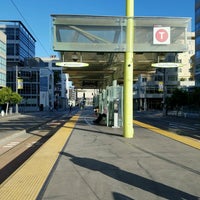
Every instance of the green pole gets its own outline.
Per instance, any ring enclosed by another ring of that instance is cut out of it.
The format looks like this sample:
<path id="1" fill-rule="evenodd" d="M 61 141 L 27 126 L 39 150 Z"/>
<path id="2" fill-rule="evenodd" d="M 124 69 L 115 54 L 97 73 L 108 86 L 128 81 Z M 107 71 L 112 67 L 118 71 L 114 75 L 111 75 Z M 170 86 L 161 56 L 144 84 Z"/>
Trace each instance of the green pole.
<path id="1" fill-rule="evenodd" d="M 126 13 L 127 19 L 126 38 L 126 49 L 125 56 L 124 75 L 124 106 L 123 129 L 123 136 L 126 138 L 132 138 L 134 134 L 133 123 L 133 53 L 134 33 L 134 22 L 133 18 L 134 14 L 133 15 L 134 9 L 134 0 L 126 0 Z"/>

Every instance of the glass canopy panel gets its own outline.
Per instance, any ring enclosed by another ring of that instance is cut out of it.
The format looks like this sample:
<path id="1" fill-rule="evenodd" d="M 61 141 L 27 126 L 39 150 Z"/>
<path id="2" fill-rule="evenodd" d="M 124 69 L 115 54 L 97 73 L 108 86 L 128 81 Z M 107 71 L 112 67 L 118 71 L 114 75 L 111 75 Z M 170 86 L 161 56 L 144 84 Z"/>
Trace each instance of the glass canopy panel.
<path id="1" fill-rule="evenodd" d="M 55 51 L 76 51 L 99 52 L 126 52 L 126 24 L 127 20 L 126 17 L 98 16 L 62 15 L 52 15 L 53 21 L 53 47 Z M 178 52 L 187 51 L 187 32 L 189 31 L 191 18 L 188 18 L 145 17 L 134 17 L 134 52 Z M 170 33 L 170 40 L 169 44 L 153 44 L 154 32 L 154 27 L 169 27 Z"/>
<path id="2" fill-rule="evenodd" d="M 191 32 L 191 19 L 189 18 L 181 18 L 153 17 L 138 17 L 134 19 L 135 25 L 135 35 L 134 46 L 135 52 L 182 52 L 187 51 L 187 32 Z M 165 27 L 169 28 L 170 39 L 168 44 L 156 44 L 154 43 L 154 39 L 155 35 L 154 31 L 155 27 L 157 30 L 160 29 L 167 28 Z"/>
<path id="3" fill-rule="evenodd" d="M 123 52 L 125 47 L 124 45 L 125 43 L 125 29 L 124 31 L 125 26 L 123 17 L 108 17 L 86 16 L 77 16 L 53 15 L 53 27 L 54 35 L 53 33 L 54 39 L 54 50 L 61 51 L 84 51 L 86 50 L 92 52 Z"/>

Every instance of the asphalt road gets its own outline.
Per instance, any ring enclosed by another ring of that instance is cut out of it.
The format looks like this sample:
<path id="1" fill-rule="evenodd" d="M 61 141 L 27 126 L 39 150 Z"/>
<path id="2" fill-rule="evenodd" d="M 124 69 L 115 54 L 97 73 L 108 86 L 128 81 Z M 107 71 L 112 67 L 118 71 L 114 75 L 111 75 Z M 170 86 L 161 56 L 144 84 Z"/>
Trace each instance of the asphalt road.
<path id="1" fill-rule="evenodd" d="M 200 140 L 200 119 L 194 119 L 181 117 L 173 116 L 164 116 L 163 117 L 162 112 L 154 111 L 143 111 L 141 112 L 134 112 L 134 119 L 151 125 L 162 129 L 165 130 L 177 133 L 177 134 L 186 136 L 194 138 Z"/>

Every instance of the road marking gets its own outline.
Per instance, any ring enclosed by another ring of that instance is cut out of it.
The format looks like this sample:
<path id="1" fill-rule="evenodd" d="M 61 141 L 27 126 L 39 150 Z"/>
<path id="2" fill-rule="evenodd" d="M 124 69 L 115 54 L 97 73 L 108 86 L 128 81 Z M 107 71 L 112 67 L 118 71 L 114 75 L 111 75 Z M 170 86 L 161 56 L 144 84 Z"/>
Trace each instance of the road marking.
<path id="1" fill-rule="evenodd" d="M 175 128 L 182 128 L 191 130 L 195 130 L 194 131 L 198 129 L 196 128 L 194 128 L 187 126 L 176 123 L 169 123 L 169 126 Z"/>
<path id="2" fill-rule="evenodd" d="M 194 126 L 200 126 L 200 124 L 194 124 Z"/>
<path id="3" fill-rule="evenodd" d="M 3 148 L 11 148 L 19 144 L 19 142 L 11 142 L 3 146 Z"/>

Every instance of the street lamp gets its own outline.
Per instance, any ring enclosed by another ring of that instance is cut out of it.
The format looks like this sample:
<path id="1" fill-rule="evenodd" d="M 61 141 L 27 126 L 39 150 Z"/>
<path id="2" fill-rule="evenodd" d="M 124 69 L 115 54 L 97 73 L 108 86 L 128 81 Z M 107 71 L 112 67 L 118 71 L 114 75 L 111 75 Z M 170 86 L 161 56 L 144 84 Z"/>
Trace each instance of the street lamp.
<path id="1" fill-rule="evenodd" d="M 57 62 L 56 64 L 57 66 L 66 67 L 70 67 L 74 68 L 79 67 L 87 67 L 90 65 L 88 63 L 76 62 Z"/>

